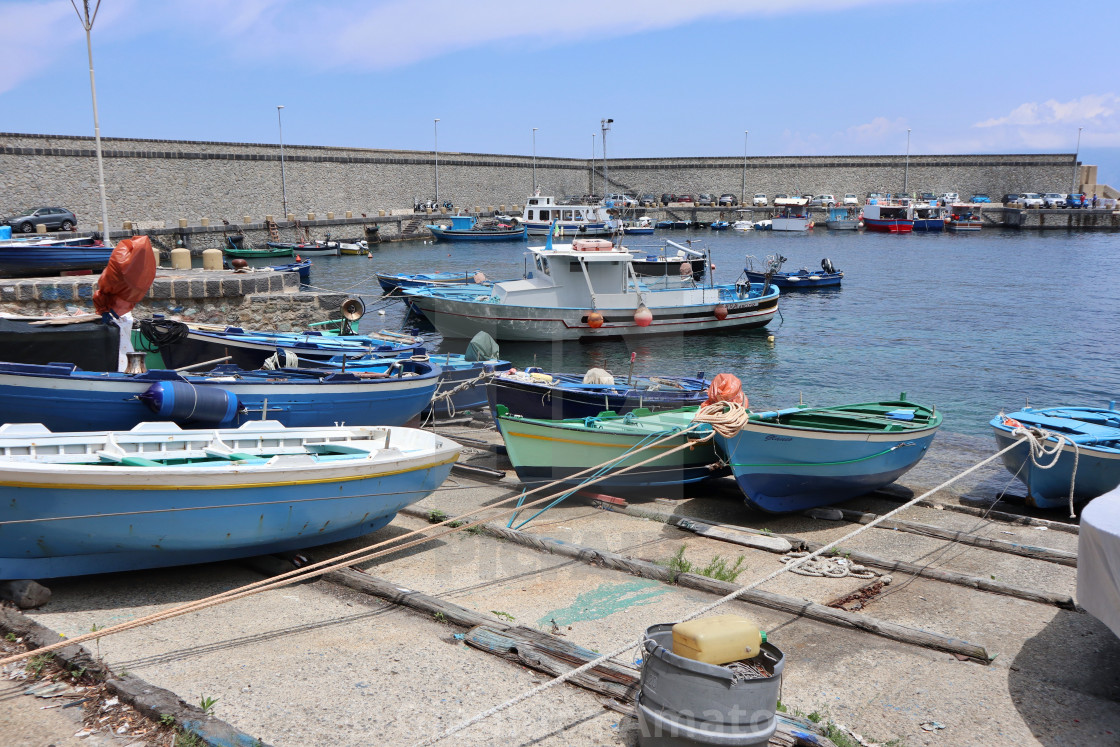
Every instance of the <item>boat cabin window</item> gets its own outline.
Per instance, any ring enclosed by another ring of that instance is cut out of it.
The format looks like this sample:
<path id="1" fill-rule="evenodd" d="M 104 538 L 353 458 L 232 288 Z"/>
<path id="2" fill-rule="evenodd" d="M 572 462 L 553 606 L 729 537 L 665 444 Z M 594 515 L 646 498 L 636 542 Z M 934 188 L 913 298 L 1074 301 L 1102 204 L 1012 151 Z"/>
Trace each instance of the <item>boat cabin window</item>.
<path id="1" fill-rule="evenodd" d="M 529 205 L 537 205 L 539 201 L 535 198 L 531 198 L 529 201 Z"/>
<path id="2" fill-rule="evenodd" d="M 562 216 L 562 220 L 572 220 L 573 212 L 570 210 L 564 210 Z"/>
<path id="3" fill-rule="evenodd" d="M 548 259 L 538 254 L 534 255 L 536 268 L 546 275 L 550 275 L 550 271 Z"/>

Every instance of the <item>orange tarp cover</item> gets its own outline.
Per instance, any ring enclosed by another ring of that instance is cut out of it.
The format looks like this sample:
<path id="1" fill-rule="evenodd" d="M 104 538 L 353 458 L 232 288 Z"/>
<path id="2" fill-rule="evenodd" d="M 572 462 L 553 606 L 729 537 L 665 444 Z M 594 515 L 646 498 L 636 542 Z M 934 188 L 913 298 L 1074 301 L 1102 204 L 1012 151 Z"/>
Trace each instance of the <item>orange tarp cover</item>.
<path id="1" fill-rule="evenodd" d="M 147 236 L 135 236 L 130 239 L 122 240 L 113 250 L 108 265 L 99 277 L 98 288 L 93 297 L 95 311 L 100 314 L 112 312 L 119 316 L 129 313 L 147 293 L 155 277 L 156 265 L 150 240 Z"/>

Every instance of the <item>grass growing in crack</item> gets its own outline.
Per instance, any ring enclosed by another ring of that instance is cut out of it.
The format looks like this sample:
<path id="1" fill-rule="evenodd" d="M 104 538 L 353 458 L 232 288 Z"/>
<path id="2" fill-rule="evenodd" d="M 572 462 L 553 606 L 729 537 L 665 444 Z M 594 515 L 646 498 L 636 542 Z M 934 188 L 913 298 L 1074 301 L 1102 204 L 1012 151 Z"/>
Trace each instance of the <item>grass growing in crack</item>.
<path id="1" fill-rule="evenodd" d="M 509 613 L 503 611 L 495 610 L 490 610 L 491 614 L 511 622 L 515 621 L 515 617 Z"/>
<path id="2" fill-rule="evenodd" d="M 445 614 L 441 611 L 436 611 L 433 616 L 436 621 L 440 623 L 446 624 L 448 621 Z"/>
<path id="3" fill-rule="evenodd" d="M 438 524 L 448 519 L 450 517 L 444 511 L 436 509 L 429 512 L 428 517 L 429 524 Z"/>
<path id="4" fill-rule="evenodd" d="M 667 567 L 670 574 L 670 582 L 674 584 L 681 573 L 692 573 L 727 582 L 733 582 L 742 573 L 745 557 L 741 555 L 731 564 L 721 556 L 717 555 L 704 567 L 695 566 L 690 560 L 684 559 L 685 545 L 681 545 L 677 552 L 665 561 L 658 561 L 659 564 Z"/>
<path id="5" fill-rule="evenodd" d="M 797 718 L 804 719 L 821 726 L 825 736 L 837 747 L 861 747 L 860 743 L 846 730 L 841 728 L 826 715 L 816 711 L 807 714 L 795 708 L 791 709 L 779 700 L 776 707 L 777 712 L 784 713 Z M 884 742 L 874 739 L 866 738 L 869 742 L 887 747 L 906 747 L 904 741 L 898 738 Z"/>
<path id="6" fill-rule="evenodd" d="M 13 632 L 8 632 L 5 637 L 5 641 L 13 642 L 17 641 L 17 635 Z"/>
<path id="7" fill-rule="evenodd" d="M 34 656 L 28 662 L 26 666 L 28 673 L 35 677 L 40 676 L 46 666 L 54 657 L 53 653 L 47 653 Z"/>
<path id="8" fill-rule="evenodd" d="M 217 701 L 219 699 L 206 696 L 202 696 L 200 700 L 199 706 L 206 715 L 212 715 Z"/>
<path id="9" fill-rule="evenodd" d="M 175 717 L 172 714 L 164 713 L 160 715 L 159 720 L 160 723 L 165 726 L 169 726 L 174 725 L 176 721 Z"/>

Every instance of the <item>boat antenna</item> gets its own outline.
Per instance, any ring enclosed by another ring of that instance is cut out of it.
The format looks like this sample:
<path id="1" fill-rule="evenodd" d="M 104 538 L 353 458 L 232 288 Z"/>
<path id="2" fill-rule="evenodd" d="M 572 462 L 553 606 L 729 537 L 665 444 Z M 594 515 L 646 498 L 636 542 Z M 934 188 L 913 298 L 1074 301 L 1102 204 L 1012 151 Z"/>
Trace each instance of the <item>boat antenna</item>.
<path id="1" fill-rule="evenodd" d="M 75 0 L 70 0 L 85 31 L 87 44 L 95 136 L 95 141 L 100 194 L 102 225 L 102 242 L 107 246 L 112 247 L 109 235 L 109 225 L 107 217 L 107 204 L 104 177 L 102 152 L 99 125 L 94 70 L 91 41 L 91 32 L 101 1 L 97 0 L 91 14 L 89 0 L 82 0 L 83 11 L 79 10 Z"/>

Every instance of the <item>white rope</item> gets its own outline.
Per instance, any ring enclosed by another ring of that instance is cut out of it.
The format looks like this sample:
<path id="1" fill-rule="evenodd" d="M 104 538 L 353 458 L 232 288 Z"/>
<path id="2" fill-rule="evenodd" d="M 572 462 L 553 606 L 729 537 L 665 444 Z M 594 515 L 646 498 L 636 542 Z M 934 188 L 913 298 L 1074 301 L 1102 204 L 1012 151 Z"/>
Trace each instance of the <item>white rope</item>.
<path id="1" fill-rule="evenodd" d="M 1027 439 L 1030 445 L 1029 451 L 1030 461 L 1034 466 L 1044 470 L 1054 468 L 1059 460 L 1066 442 L 1072 445 L 1074 453 L 1074 463 L 1071 473 L 1070 490 L 1068 500 L 1070 512 L 1070 518 L 1076 518 L 1074 507 L 1074 492 L 1079 459 L 1079 446 L 1074 440 L 1060 433 L 1053 433 L 1037 427 L 1031 428 L 1022 425 L 1018 425 L 1012 429 L 1012 435 Z M 1042 464 L 1039 460 L 1047 457 L 1053 457 L 1048 464 Z M 1054 439 L 1053 444 L 1048 446 L 1049 439 Z"/>
<path id="2" fill-rule="evenodd" d="M 968 475 L 1024 442 L 1023 438 L 923 494 L 901 505 L 896 509 L 875 519 L 869 523 L 805 556 L 787 564 L 761 579 L 744 586 L 687 616 L 677 622 L 682 622 L 696 618 L 785 573 L 804 564 L 890 518 Z M 640 643 L 630 643 L 620 648 L 601 656 L 547 682 L 541 684 L 448 729 L 433 737 L 418 743 L 415 747 L 429 747 L 452 735 L 567 681 L 635 648 Z"/>
<path id="3" fill-rule="evenodd" d="M 825 558 L 819 557 L 791 569 L 794 574 L 815 577 L 840 578 L 850 577 L 860 579 L 871 579 L 883 575 L 862 565 L 853 563 L 849 559 L 829 557 Z M 787 553 L 778 560 L 783 563 L 789 563 L 808 555 L 807 551 Z"/>
<path id="4" fill-rule="evenodd" d="M 715 432 L 724 437 L 731 438 L 738 434 L 749 421 L 750 411 L 740 403 L 721 401 L 701 406 L 693 418 L 693 422 L 708 423 Z"/>

